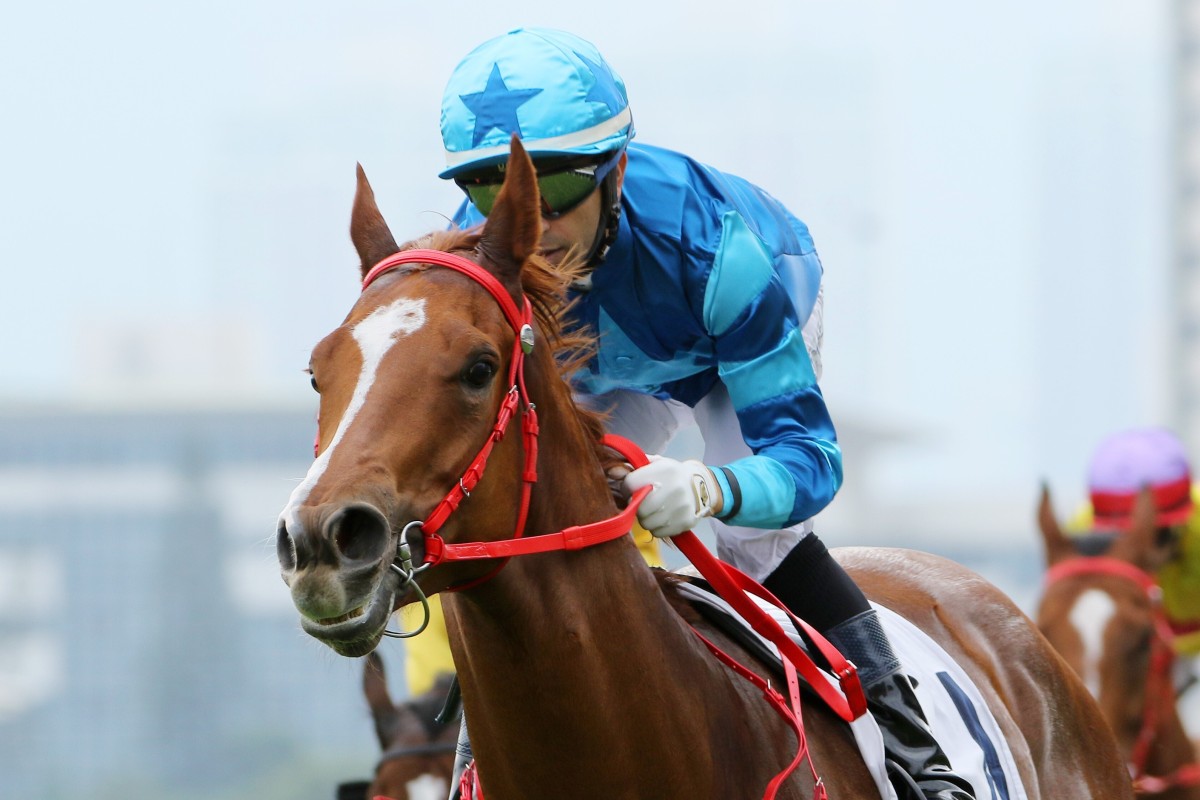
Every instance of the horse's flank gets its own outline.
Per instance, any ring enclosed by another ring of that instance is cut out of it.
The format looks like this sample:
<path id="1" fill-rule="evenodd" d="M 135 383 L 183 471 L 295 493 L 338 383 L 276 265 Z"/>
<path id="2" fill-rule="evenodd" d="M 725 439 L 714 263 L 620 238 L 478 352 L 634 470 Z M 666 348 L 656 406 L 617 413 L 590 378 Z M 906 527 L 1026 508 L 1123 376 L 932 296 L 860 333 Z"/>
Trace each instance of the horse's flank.
<path id="1" fill-rule="evenodd" d="M 1030 798 L 1102 798 L 1131 796 L 1127 779 L 1113 773 L 1120 768 L 1111 736 L 1099 718 L 1093 701 L 1079 681 L 1063 678 L 1067 670 L 1027 618 L 1006 595 L 975 573 L 942 557 L 911 551 L 874 548 L 837 548 L 831 552 L 863 588 L 869 598 L 899 613 L 937 641 L 976 683 L 1006 736 Z"/>

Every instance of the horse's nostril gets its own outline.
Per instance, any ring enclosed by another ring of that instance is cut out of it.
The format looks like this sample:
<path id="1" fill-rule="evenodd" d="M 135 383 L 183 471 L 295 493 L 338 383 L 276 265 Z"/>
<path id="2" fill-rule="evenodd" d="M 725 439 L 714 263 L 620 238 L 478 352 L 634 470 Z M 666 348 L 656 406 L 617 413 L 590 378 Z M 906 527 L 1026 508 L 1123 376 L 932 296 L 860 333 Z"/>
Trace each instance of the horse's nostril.
<path id="1" fill-rule="evenodd" d="M 280 566 L 283 571 L 294 571 L 297 565 L 296 563 L 295 548 L 294 543 L 287 529 L 285 522 L 281 520 L 278 525 L 276 542 L 277 556 Z"/>
<path id="2" fill-rule="evenodd" d="M 384 556 L 389 537 L 389 527 L 387 521 L 379 511 L 371 506 L 363 504 L 348 506 L 332 516 L 329 521 L 330 537 L 343 557 L 351 561 L 376 562 Z"/>

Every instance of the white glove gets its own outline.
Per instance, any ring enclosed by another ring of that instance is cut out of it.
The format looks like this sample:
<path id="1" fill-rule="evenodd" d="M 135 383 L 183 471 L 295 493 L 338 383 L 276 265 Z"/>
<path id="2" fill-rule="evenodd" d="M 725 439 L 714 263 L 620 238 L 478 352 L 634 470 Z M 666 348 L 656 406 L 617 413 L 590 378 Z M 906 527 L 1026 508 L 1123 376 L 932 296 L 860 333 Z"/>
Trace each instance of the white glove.
<path id="1" fill-rule="evenodd" d="M 637 511 L 639 522 L 656 537 L 670 537 L 692 529 L 702 519 L 720 512 L 723 501 L 720 486 L 709 468 L 697 460 L 681 461 L 652 454 L 649 464 L 633 471 L 624 478 L 623 487 L 630 494 L 645 486 L 653 486 L 652 490 L 642 502 Z"/>

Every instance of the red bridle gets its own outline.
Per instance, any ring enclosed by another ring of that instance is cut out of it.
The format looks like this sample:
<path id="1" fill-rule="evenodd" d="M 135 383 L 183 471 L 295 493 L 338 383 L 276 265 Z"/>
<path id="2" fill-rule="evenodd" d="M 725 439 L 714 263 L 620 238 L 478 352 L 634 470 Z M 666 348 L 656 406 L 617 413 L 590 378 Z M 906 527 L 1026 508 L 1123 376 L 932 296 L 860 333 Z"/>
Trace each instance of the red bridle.
<path id="1" fill-rule="evenodd" d="M 524 358 L 533 348 L 532 307 L 526 297 L 520 310 L 507 290 L 485 269 L 461 256 L 436 250 L 418 249 L 400 252 L 377 263 L 363 278 L 363 291 L 381 275 L 405 263 L 431 264 L 452 269 L 477 281 L 495 298 L 516 335 L 508 378 L 510 387 L 490 436 L 456 485 L 420 524 L 425 546 L 423 569 L 443 562 L 499 558 L 561 550 L 576 550 L 629 535 L 639 504 L 652 488 L 647 486 L 635 492 L 625 509 L 609 519 L 523 539 L 533 483 L 537 481 L 536 464 L 538 426 L 533 403 L 529 399 L 524 378 Z M 787 697 L 696 632 L 707 647 L 726 665 L 759 688 L 776 711 L 794 728 L 799 750 L 791 763 L 771 781 L 763 798 L 773 798 L 783 782 L 809 754 L 801 717 L 800 676 L 842 718 L 849 722 L 866 713 L 865 699 L 856 669 L 813 628 L 792 615 L 793 622 L 822 653 L 837 678 L 841 690 L 834 689 L 812 661 L 750 597 L 752 593 L 783 609 L 782 603 L 747 575 L 713 557 L 690 530 L 672 539 L 705 577 L 757 631 L 778 646 L 787 678 Z M 524 413 L 525 457 L 521 503 L 515 533 L 509 540 L 447 544 L 437 532 L 479 480 L 492 450 L 519 409 Z M 604 441 L 635 467 L 648 463 L 645 454 L 633 443 L 616 436 L 606 436 Z M 468 584 L 452 587 L 458 590 L 476 586 L 492 577 L 506 561 L 492 571 Z M 818 798 L 825 798 L 825 789 L 810 761 Z"/>
<path id="2" fill-rule="evenodd" d="M 1159 721 L 1160 702 L 1174 702 L 1171 672 L 1175 657 L 1173 643 L 1174 635 L 1163 607 L 1161 589 L 1153 576 L 1131 563 L 1111 557 L 1098 556 L 1074 558 L 1056 564 L 1048 569 L 1045 580 L 1047 586 L 1058 581 L 1074 577 L 1100 575 L 1116 577 L 1134 584 L 1142 591 L 1150 603 L 1154 632 L 1151 644 L 1150 664 L 1146 682 L 1146 700 L 1143 710 L 1141 726 L 1131 754 L 1129 768 L 1139 794 L 1157 794 L 1172 788 L 1200 785 L 1200 763 L 1188 763 L 1166 776 L 1149 775 L 1145 770 Z"/>
<path id="3" fill-rule="evenodd" d="M 449 560 L 458 560 L 464 547 L 476 553 L 483 544 L 447 545 L 437 532 L 479 482 L 494 446 L 502 439 L 510 423 L 519 411 L 523 413 L 524 453 L 523 486 L 514 539 L 522 538 L 530 502 L 532 485 L 536 480 L 537 441 L 538 427 L 535 407 L 529 399 L 524 377 L 525 355 L 532 351 L 534 343 L 532 306 L 526 297 L 519 309 L 511 295 L 493 275 L 465 257 L 433 249 L 413 249 L 397 253 L 380 261 L 363 277 L 363 292 L 382 275 L 404 264 L 429 264 L 444 267 L 468 276 L 486 290 L 498 304 L 514 333 L 514 341 L 508 373 L 508 390 L 501 404 L 491 433 L 456 484 L 420 524 L 425 546 L 424 564 L 433 565 Z"/>
<path id="4" fill-rule="evenodd" d="M 524 376 L 525 357 L 534 346 L 532 305 L 526 297 L 520 309 L 510 294 L 491 273 L 462 256 L 437 250 L 415 249 L 394 254 L 375 265 L 363 279 L 363 291 L 381 275 L 403 264 L 418 263 L 445 267 L 470 277 L 486 289 L 499 305 L 515 335 L 508 375 L 509 389 L 501 405 L 491 433 L 458 482 L 419 525 L 424 541 L 424 567 L 433 566 L 445 562 L 500 558 L 559 550 L 576 550 L 621 537 L 631 529 L 637 506 L 650 488 L 640 491 L 624 511 L 611 518 L 536 537 L 523 538 L 536 471 L 538 426 L 535 406 L 529 399 Z M 480 480 L 493 447 L 502 439 L 511 421 L 519 410 L 523 416 L 524 452 L 523 486 L 517 521 L 512 538 L 501 541 L 448 543 L 437 532 Z M 492 576 L 503 566 L 503 561 L 495 570 L 469 583 L 453 587 L 458 590 L 478 585 Z"/>

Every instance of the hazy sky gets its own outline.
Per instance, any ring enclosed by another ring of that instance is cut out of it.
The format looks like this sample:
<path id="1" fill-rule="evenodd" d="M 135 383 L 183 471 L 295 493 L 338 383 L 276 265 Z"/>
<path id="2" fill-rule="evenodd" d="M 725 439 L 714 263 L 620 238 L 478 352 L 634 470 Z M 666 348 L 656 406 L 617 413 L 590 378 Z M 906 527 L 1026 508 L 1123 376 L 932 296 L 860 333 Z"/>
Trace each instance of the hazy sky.
<path id="1" fill-rule="evenodd" d="M 848 461 L 849 477 L 891 503 L 934 497 L 1024 502 L 1044 475 L 1078 497 L 1087 449 L 1113 427 L 1163 421 L 1166 367 L 1162 358 L 1169 256 L 1169 26 L 1162 0 L 1015 0 L 998 6 L 936 0 L 787 0 L 743 3 L 457 4 L 386 2 L 75 2 L 11 7 L 0 31 L 0 252 L 7 284 L 0 303 L 0 336 L 7 345 L 0 399 L 270 399 L 294 404 L 313 403 L 302 369 L 310 347 L 341 319 L 355 295 L 355 259 L 346 234 L 356 161 L 364 164 L 398 239 L 440 227 L 458 200 L 455 188 L 435 178 L 442 159 L 437 124 L 441 92 L 452 65 L 477 43 L 523 23 L 567 28 L 593 40 L 627 82 L 640 140 L 682 150 L 762 184 L 809 224 L 827 270 L 825 392 L 845 431 L 879 429 L 908 437 L 869 463 Z"/>

